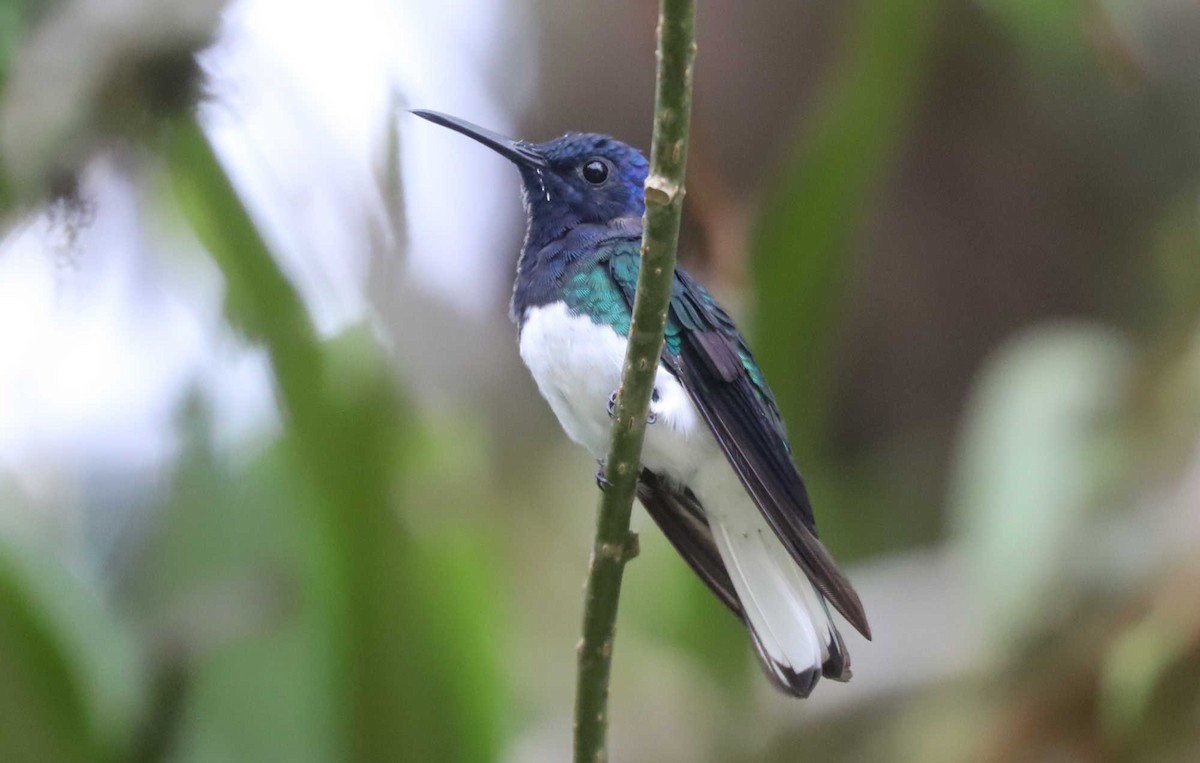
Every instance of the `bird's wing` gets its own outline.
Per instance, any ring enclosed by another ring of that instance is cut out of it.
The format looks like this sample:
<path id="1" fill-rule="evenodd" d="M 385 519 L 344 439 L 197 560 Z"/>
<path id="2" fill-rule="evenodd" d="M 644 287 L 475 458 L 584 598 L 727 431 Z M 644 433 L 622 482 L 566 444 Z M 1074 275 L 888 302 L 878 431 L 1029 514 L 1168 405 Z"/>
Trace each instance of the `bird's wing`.
<path id="1" fill-rule="evenodd" d="M 744 619 L 740 601 L 723 563 L 703 511 L 694 495 L 685 487 L 674 485 L 652 472 L 642 469 L 637 486 L 637 497 L 667 538 L 696 574 L 739 620 Z"/>
<path id="2" fill-rule="evenodd" d="M 786 435 L 774 398 L 749 350 L 727 313 L 699 283 L 677 268 L 672 291 L 663 360 L 687 390 L 749 494 L 790 553 L 822 595 L 865 637 L 870 639 L 870 630 L 860 599 L 819 540 L 809 498 L 800 475 L 792 461 Z M 611 245 L 607 253 L 610 273 L 631 306 L 641 262 L 638 247 Z"/>

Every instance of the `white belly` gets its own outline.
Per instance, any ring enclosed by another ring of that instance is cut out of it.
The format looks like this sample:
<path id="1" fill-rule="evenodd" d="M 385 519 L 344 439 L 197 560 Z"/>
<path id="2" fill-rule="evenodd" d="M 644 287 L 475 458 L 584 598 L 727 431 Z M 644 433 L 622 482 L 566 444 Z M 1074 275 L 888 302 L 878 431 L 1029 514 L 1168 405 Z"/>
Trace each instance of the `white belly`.
<path id="1" fill-rule="evenodd" d="M 596 324 L 585 316 L 573 316 L 562 302 L 528 310 L 520 337 L 520 355 L 568 436 L 588 449 L 595 458 L 601 459 L 607 456 L 612 424 L 607 408 L 610 396 L 619 387 L 627 340 L 609 327 Z M 642 459 L 645 468 L 687 483 L 699 466 L 720 453 L 717 443 L 681 384 L 660 364 L 655 382 L 659 400 L 651 405 L 656 422 L 648 426 Z"/>

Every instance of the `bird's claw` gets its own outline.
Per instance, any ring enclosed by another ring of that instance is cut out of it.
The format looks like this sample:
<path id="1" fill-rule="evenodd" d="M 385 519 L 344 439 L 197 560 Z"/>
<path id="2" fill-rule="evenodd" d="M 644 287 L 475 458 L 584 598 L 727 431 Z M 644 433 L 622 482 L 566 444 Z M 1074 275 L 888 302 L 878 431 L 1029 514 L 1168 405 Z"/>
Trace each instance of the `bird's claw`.
<path id="1" fill-rule="evenodd" d="M 605 475 L 606 465 L 605 461 L 602 459 L 597 461 L 598 467 L 595 476 L 597 486 L 602 492 L 606 492 L 610 488 L 612 484 Z"/>
<path id="2" fill-rule="evenodd" d="M 650 425 L 655 424 L 658 418 L 658 414 L 655 407 L 660 400 L 660 394 L 657 386 L 652 388 L 651 399 L 647 417 L 647 424 Z"/>
<path id="3" fill-rule="evenodd" d="M 660 401 L 660 394 L 658 388 L 654 387 L 652 391 L 651 402 L 646 421 L 649 426 L 657 423 L 658 415 L 654 405 Z M 606 408 L 607 412 L 610 418 L 614 417 L 616 412 L 616 406 L 618 395 L 618 391 L 614 390 L 610 396 Z"/>

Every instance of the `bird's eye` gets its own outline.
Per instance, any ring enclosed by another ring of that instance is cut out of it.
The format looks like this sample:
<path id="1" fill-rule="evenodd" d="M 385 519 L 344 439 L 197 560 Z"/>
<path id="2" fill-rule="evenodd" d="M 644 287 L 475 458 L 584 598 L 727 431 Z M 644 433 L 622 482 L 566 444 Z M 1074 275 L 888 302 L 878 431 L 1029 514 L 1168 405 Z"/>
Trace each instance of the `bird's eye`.
<path id="1" fill-rule="evenodd" d="M 609 172 L 608 164 L 599 159 L 592 159 L 585 164 L 582 169 L 582 174 L 585 180 L 592 184 L 597 185 L 601 184 L 607 179 Z"/>

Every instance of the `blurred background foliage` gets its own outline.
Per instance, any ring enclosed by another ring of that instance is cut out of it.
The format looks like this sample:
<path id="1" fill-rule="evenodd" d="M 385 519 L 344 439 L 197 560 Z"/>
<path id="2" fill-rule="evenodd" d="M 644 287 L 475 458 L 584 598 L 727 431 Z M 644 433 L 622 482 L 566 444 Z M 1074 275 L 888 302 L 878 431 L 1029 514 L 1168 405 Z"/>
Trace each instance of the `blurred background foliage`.
<path id="1" fill-rule="evenodd" d="M 7 761 L 563 760 L 569 747 L 574 649 L 595 495 L 587 456 L 569 447 L 518 362 L 503 303 L 519 243 L 516 177 L 463 141 L 406 152 L 422 134 L 401 106 L 442 108 L 537 139 L 573 129 L 605 131 L 646 146 L 652 97 L 654 3 L 476 2 L 443 12 L 400 0 L 327 4 L 10 0 L 0 3 L 0 212 L 0 554 L 0 759 Z M 870 645 L 850 635 L 856 678 L 798 703 L 773 694 L 754 666 L 745 637 L 643 518 L 642 554 L 628 571 L 613 684 L 612 758 L 623 761 L 880 760 L 1192 760 L 1200 746 L 1200 5 L 1172 0 L 886 0 L 750 3 L 700 2 L 697 97 L 682 259 L 740 315 L 781 402 L 826 540 L 861 590 L 877 636 Z M 205 358 L 166 378 L 163 404 L 138 385 L 197 345 Z M 79 402 L 121 368 L 130 394 L 92 408 Z M 343 130 L 350 110 L 330 93 L 374 97 L 372 117 Z M 255 72 L 282 101 L 275 122 L 262 121 Z"/>

